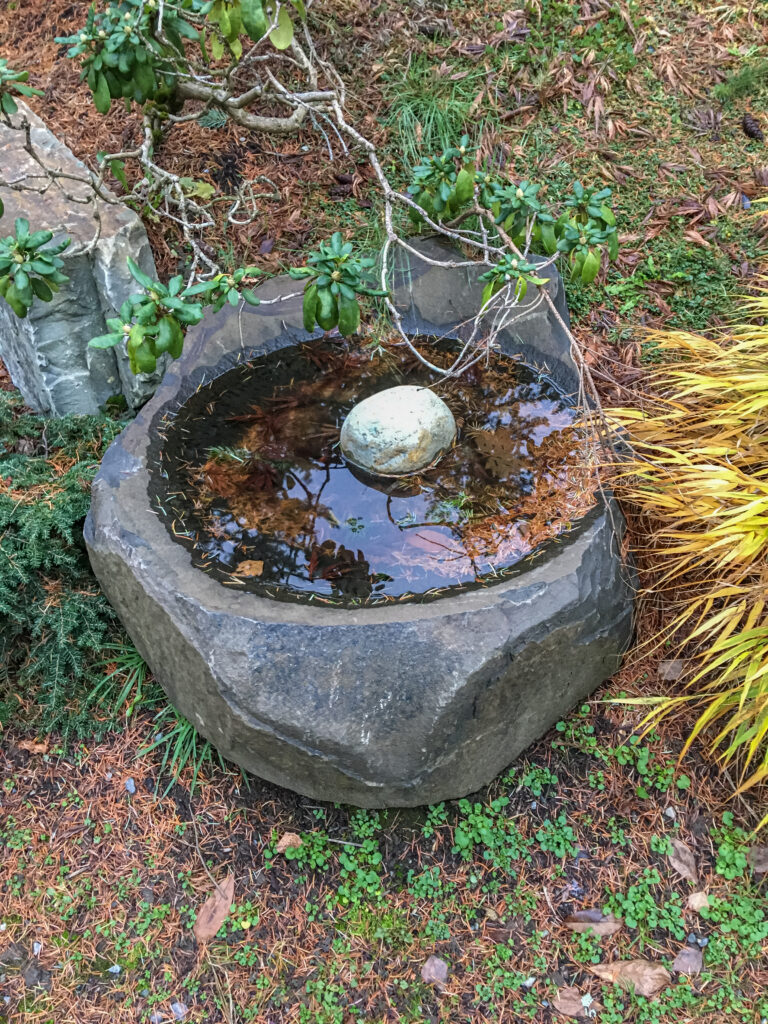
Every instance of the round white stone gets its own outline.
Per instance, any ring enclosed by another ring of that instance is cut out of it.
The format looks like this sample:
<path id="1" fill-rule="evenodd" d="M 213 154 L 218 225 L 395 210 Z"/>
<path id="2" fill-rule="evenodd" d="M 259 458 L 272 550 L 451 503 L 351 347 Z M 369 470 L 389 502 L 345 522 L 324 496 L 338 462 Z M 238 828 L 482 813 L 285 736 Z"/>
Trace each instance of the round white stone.
<path id="1" fill-rule="evenodd" d="M 402 476 L 419 472 L 432 464 L 442 452 L 451 447 L 456 435 L 456 424 L 451 411 L 444 401 L 427 388 L 410 385 L 390 388 L 373 395 L 357 404 L 348 415 L 341 429 L 340 442 L 342 452 L 350 463 L 374 475 Z"/>

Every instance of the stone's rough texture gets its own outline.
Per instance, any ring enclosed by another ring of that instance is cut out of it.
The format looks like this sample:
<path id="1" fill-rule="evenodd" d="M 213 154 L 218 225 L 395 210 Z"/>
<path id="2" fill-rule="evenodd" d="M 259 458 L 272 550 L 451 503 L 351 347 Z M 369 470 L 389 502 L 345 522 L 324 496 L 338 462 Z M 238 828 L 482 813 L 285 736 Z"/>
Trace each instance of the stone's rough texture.
<path id="1" fill-rule="evenodd" d="M 25 133 L 0 125 L 0 179 L 23 180 L 33 188 L 46 189 L 44 193 L 0 188 L 6 214 L 0 222 L 0 233 L 5 236 L 12 231 L 15 217 L 26 217 L 34 230 L 53 229 L 57 241 L 68 235 L 73 243 L 63 256 L 69 281 L 49 304 L 36 300 L 26 319 L 21 320 L 0 299 L 0 355 L 28 405 L 36 410 L 53 415 L 96 412 L 108 397 L 123 393 L 130 407 L 138 407 L 152 394 L 161 374 L 134 376 L 129 369 L 127 355 L 122 349 L 97 350 L 87 347 L 91 338 L 107 332 L 106 318 L 114 316 L 124 300 L 141 289 L 127 270 L 126 259 L 130 255 L 148 274 L 155 275 L 153 259 L 143 225 L 135 213 L 119 203 L 97 202 L 101 234 L 92 252 L 76 254 L 93 239 L 97 228 L 93 204 L 82 201 L 91 193 L 86 185 L 65 179 L 60 187 L 49 183 L 23 147 Z M 83 177 L 88 171 L 30 110 L 21 105 L 12 122 L 19 124 L 23 116 L 30 120 L 32 144 L 46 166 Z"/>
<path id="2" fill-rule="evenodd" d="M 432 464 L 438 456 L 452 445 L 456 435 L 456 424 L 452 412 L 444 401 L 427 388 L 410 385 L 388 388 L 356 404 L 341 427 L 340 442 L 342 453 L 354 465 L 374 475 L 401 476 L 419 472 Z"/>
<path id="3" fill-rule="evenodd" d="M 179 710 L 225 755 L 258 775 L 316 798 L 373 806 L 412 806 L 464 795 L 482 786 L 616 669 L 631 633 L 632 575 L 618 555 L 620 518 L 616 508 L 597 507 L 566 537 L 547 545 L 520 575 L 493 586 L 423 604 L 402 604 L 355 611 L 276 602 L 221 585 L 191 565 L 188 551 L 174 541 L 149 507 L 148 487 L 162 423 L 201 383 L 247 357 L 304 339 L 300 298 L 237 312 L 229 306 L 189 334 L 182 359 L 171 367 L 154 398 L 109 449 L 95 482 L 85 535 L 94 569 L 137 646 Z M 416 262 L 403 270 L 395 295 L 409 332 L 450 334 L 477 309 L 480 270 L 445 271 Z M 565 388 L 578 386 L 566 338 L 539 307 L 515 323 L 515 335 L 503 338 L 505 352 L 523 351 L 530 362 L 538 351 Z M 277 280 L 263 286 L 265 298 L 290 294 L 296 284 Z M 564 314 L 561 283 L 550 267 L 552 293 Z M 422 243 L 430 257 L 447 253 L 437 242 Z"/>

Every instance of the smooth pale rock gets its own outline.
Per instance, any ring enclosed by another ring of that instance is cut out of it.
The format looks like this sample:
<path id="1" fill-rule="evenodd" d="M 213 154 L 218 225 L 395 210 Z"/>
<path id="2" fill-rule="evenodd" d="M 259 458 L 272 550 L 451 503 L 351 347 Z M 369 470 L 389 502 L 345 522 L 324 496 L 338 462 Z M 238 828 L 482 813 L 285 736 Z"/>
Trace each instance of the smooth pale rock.
<path id="1" fill-rule="evenodd" d="M 418 472 L 431 465 L 442 452 L 451 447 L 456 435 L 456 425 L 454 417 L 446 403 L 428 388 L 410 385 L 389 388 L 365 399 L 353 408 L 343 424 L 340 437 L 340 446 L 345 457 L 356 466 L 374 475 L 402 476 Z"/>
<path id="2" fill-rule="evenodd" d="M 92 251 L 81 251 L 95 236 L 94 204 L 82 201 L 92 194 L 87 184 L 70 179 L 51 185 L 24 148 L 24 132 L 0 124 L 0 180 L 23 181 L 33 190 L 19 191 L 0 186 L 5 213 L 0 223 L 0 236 L 9 235 L 16 217 L 28 218 L 33 230 L 52 229 L 56 241 L 69 237 L 73 242 L 63 255 L 68 281 L 49 303 L 36 300 L 25 320 L 17 317 L 6 303 L 0 300 L 0 355 L 29 407 L 52 416 L 95 413 L 109 397 L 123 394 L 130 408 L 140 407 L 152 394 L 163 373 L 132 375 L 123 345 L 108 349 L 89 348 L 90 338 L 107 333 L 106 319 L 117 315 L 118 308 L 130 295 L 142 291 L 128 271 L 126 260 L 129 255 L 151 277 L 156 273 L 146 233 L 138 215 L 120 202 L 97 201 L 101 233 Z M 10 119 L 17 127 L 25 117 L 30 122 L 33 147 L 45 166 L 84 178 L 89 171 L 25 104 L 19 103 L 19 112 Z M 167 362 L 163 359 L 158 369 L 162 372 Z"/>

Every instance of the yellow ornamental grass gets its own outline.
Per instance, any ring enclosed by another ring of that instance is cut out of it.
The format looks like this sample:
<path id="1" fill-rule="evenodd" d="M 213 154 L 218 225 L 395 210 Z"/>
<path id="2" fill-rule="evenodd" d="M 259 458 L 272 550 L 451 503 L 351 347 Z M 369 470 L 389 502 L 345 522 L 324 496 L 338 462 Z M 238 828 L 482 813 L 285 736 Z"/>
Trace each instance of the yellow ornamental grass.
<path id="1" fill-rule="evenodd" d="M 688 666 L 684 689 L 678 696 L 641 698 L 633 703 L 649 706 L 648 723 L 692 707 L 698 716 L 685 748 L 697 737 L 705 738 L 722 764 L 738 768 L 739 792 L 768 779 L 768 400 L 768 290 L 747 303 L 757 322 L 735 328 L 722 344 L 683 332 L 654 333 L 665 362 L 652 376 L 643 408 L 612 409 L 610 418 L 628 436 L 630 455 L 615 468 L 614 485 L 641 540 L 638 555 L 645 593 L 662 597 L 672 613 L 656 642 L 672 644 Z"/>

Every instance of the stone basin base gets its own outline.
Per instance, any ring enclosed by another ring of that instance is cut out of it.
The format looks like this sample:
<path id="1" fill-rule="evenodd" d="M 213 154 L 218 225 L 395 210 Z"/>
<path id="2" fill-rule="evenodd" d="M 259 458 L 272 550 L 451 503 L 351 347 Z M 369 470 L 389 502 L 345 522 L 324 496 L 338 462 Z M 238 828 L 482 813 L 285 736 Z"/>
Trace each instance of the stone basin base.
<path id="1" fill-rule="evenodd" d="M 614 507 L 597 506 L 568 533 L 528 558 L 519 574 L 494 585 L 433 601 L 352 610 L 285 603 L 228 588 L 191 565 L 189 552 L 173 539 L 150 506 L 150 487 L 162 425 L 199 386 L 243 360 L 309 339 L 303 328 L 300 296 L 240 311 L 227 307 L 188 334 L 183 356 L 170 368 L 155 396 L 109 448 L 95 481 L 85 535 L 94 572 L 133 640 L 173 703 L 223 755 L 263 778 L 317 799 L 352 803 L 363 807 L 414 806 L 466 795 L 487 783 L 526 747 L 616 670 L 631 634 L 632 574 L 619 557 L 620 515 Z M 394 296 L 409 333 L 461 337 L 461 325 L 475 313 L 483 286 L 476 281 L 483 268 L 436 268 L 414 258 L 399 270 Z M 562 389 L 573 393 L 578 383 L 566 336 L 534 299 L 502 340 L 503 349 L 546 371 Z M 292 295 L 298 286 L 288 278 L 265 283 L 259 294 L 267 298 Z M 549 267 L 550 290 L 562 315 L 567 318 L 560 279 Z M 431 258 L 456 255 L 434 239 L 421 246 Z"/>

